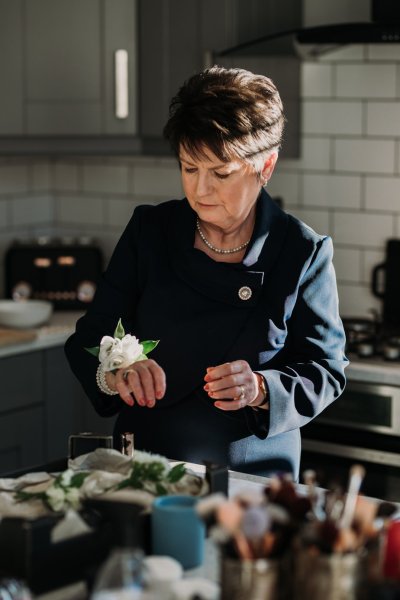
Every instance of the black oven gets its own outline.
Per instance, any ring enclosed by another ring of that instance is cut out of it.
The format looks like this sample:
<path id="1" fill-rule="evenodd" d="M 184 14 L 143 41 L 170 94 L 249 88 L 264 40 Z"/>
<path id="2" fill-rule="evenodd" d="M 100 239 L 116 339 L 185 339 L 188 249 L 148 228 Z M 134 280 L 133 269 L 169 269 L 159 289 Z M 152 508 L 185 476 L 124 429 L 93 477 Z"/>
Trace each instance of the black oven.
<path id="1" fill-rule="evenodd" d="M 321 485 L 330 486 L 333 480 L 345 485 L 349 468 L 353 463 L 362 463 L 366 469 L 366 476 L 362 491 L 368 495 L 394 501 L 400 502 L 400 386 L 353 381 L 349 381 L 345 390 L 341 397 L 331 405 L 311 423 L 302 428 L 302 470 L 309 468 L 316 469 Z"/>

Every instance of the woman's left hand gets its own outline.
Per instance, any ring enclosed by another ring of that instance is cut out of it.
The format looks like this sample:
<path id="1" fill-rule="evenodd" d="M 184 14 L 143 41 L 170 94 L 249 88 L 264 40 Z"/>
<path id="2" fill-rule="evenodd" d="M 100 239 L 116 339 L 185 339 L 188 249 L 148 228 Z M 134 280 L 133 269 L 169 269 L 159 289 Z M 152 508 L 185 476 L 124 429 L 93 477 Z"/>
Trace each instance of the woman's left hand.
<path id="1" fill-rule="evenodd" d="M 238 360 L 213 367 L 209 367 L 204 378 L 206 384 L 204 387 L 210 398 L 214 400 L 214 406 L 223 410 L 237 410 L 243 408 L 256 400 L 259 392 L 257 378 L 246 361 L 242 360 Z"/>

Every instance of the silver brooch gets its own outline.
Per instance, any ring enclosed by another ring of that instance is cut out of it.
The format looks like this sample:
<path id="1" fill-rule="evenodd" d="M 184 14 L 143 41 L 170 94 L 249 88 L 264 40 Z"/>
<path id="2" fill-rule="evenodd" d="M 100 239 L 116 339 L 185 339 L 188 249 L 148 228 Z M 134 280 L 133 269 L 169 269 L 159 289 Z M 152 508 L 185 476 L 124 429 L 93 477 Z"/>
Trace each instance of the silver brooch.
<path id="1" fill-rule="evenodd" d="M 240 299 L 245 301 L 250 299 L 252 295 L 252 291 L 250 287 L 246 286 L 243 286 L 239 289 L 238 294 Z"/>

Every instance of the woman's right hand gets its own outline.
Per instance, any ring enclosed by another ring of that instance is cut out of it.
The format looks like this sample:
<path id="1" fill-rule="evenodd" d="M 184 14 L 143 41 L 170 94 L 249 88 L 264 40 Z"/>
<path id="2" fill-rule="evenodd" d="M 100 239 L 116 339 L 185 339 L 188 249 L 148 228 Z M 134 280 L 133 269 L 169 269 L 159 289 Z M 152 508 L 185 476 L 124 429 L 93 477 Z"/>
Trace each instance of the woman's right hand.
<path id="1" fill-rule="evenodd" d="M 106 380 L 109 387 L 118 391 L 121 398 L 127 405 L 133 406 L 136 401 L 141 406 L 145 406 L 151 408 L 155 406 L 156 401 L 162 399 L 166 390 L 166 378 L 164 370 L 153 359 L 145 359 L 136 362 L 127 367 L 118 370 L 115 375 L 110 372 L 106 372 Z"/>

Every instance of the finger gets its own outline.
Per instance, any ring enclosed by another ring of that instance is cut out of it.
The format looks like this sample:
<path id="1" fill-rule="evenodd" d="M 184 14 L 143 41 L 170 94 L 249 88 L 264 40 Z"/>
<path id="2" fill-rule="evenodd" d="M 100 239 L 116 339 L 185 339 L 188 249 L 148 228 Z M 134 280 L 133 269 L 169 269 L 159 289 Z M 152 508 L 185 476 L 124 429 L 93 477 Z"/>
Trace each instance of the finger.
<path id="1" fill-rule="evenodd" d="M 126 380 L 129 390 L 134 396 L 137 402 L 141 407 L 146 405 L 145 397 L 145 393 L 142 384 L 140 376 L 136 368 L 132 367 L 124 371 L 126 372 L 129 371 Z"/>
<path id="2" fill-rule="evenodd" d="M 166 387 L 166 376 L 164 370 L 156 362 L 149 358 L 148 363 L 153 377 L 155 392 L 156 399 L 161 399 L 165 395 Z"/>
<path id="3" fill-rule="evenodd" d="M 233 375 L 229 375 L 208 383 L 204 387 L 205 391 L 215 393 L 220 392 L 229 391 L 229 397 L 233 397 L 239 394 L 231 393 L 233 388 L 234 393 L 237 387 L 246 383 L 247 379 L 245 375 L 241 373 Z"/>
<path id="4" fill-rule="evenodd" d="M 242 363 L 245 361 L 236 361 L 232 362 L 228 362 L 218 366 L 208 368 L 204 380 L 207 382 L 214 381 L 232 374 L 239 373 L 242 369 Z"/>
<path id="5" fill-rule="evenodd" d="M 214 406 L 219 409 L 225 411 L 235 411 L 241 409 L 245 407 L 247 403 L 245 399 L 243 399 L 237 398 L 237 399 L 225 401 L 221 400 L 214 402 Z"/>
<path id="6" fill-rule="evenodd" d="M 129 382 L 124 380 L 122 371 L 118 371 L 115 377 L 115 386 L 121 398 L 127 405 L 132 406 L 134 405 L 134 398 L 132 397 L 131 390 Z"/>
<path id="7" fill-rule="evenodd" d="M 138 362 L 137 373 L 140 379 L 140 383 L 143 391 L 143 397 L 144 405 L 151 407 L 154 406 L 156 397 L 155 384 L 152 372 L 147 361 L 140 361 L 141 365 Z"/>

